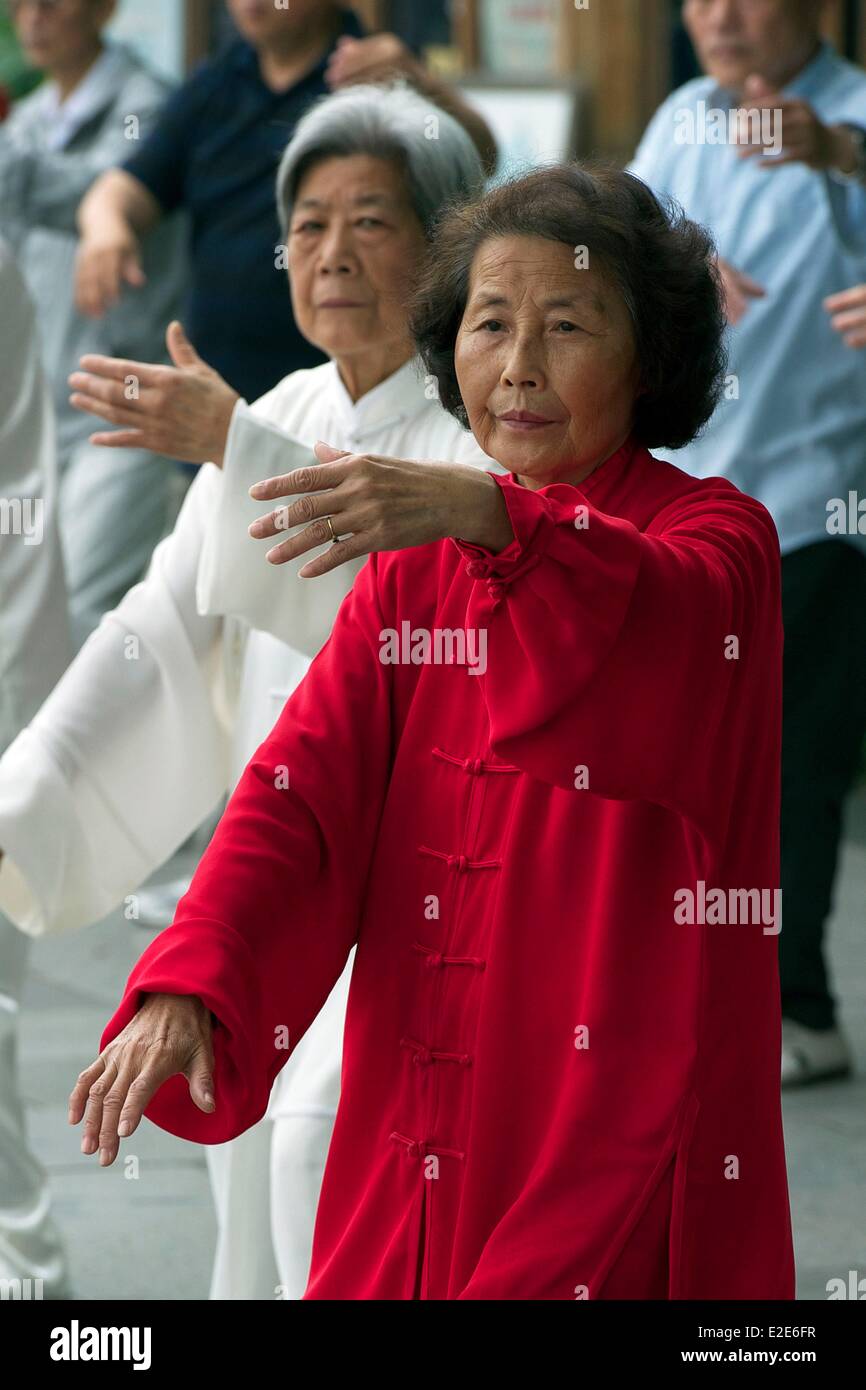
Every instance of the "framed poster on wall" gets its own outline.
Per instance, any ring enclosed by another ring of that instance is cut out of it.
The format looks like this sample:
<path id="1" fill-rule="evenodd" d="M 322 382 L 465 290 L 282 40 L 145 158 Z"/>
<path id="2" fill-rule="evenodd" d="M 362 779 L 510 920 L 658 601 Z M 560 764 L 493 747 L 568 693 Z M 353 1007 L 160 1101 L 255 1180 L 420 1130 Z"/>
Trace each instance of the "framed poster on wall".
<path id="1" fill-rule="evenodd" d="M 560 16 L 560 0 L 477 0 L 477 19 L 481 66 L 488 72 L 501 77 L 514 77 L 526 80 L 533 78 L 540 79 L 553 76 L 557 69 L 557 46 Z"/>

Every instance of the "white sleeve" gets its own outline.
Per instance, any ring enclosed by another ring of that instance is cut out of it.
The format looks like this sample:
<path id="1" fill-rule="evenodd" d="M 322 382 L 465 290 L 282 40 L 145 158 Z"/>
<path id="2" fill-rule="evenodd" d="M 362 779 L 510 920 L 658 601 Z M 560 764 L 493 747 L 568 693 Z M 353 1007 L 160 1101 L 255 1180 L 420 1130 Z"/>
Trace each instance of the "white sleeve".
<path id="1" fill-rule="evenodd" d="M 213 809 L 229 785 L 230 735 L 219 714 L 222 621 L 198 616 L 195 606 L 195 580 L 203 533 L 220 482 L 218 470 L 206 464 L 191 485 L 174 531 L 156 549 L 147 575 L 98 626 L 41 709 L 0 761 L 0 906 L 20 928 L 34 935 L 86 926 L 114 908 L 166 859 Z"/>
<path id="2" fill-rule="evenodd" d="M 217 510 L 204 541 L 198 579 L 198 606 L 200 614 L 223 614 L 243 619 L 251 627 L 271 634 L 305 656 L 315 657 L 328 638 L 340 605 L 367 557 L 349 562 L 314 580 L 299 580 L 296 572 L 320 550 L 313 551 L 289 565 L 270 566 L 265 558 L 267 545 L 247 535 L 249 524 L 267 511 L 267 504 L 249 498 L 249 488 L 255 482 L 318 462 L 312 451 L 257 412 L 263 404 L 259 401 L 254 409 L 242 401 L 235 405 L 223 459 L 223 485 Z M 300 526 L 285 531 L 283 539 L 304 528 Z M 284 497 L 279 505 L 290 506 L 292 499 Z"/>

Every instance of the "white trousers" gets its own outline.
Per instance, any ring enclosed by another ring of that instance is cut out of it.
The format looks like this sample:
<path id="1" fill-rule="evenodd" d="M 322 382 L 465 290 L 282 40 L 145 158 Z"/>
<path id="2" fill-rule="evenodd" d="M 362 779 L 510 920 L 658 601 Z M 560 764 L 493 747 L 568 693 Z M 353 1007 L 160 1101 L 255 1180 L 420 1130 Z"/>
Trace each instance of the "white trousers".
<path id="1" fill-rule="evenodd" d="M 205 1148 L 217 1215 L 218 1235 L 210 1297 L 214 1299 L 301 1300 L 308 1280 L 316 1211 L 340 1093 L 344 1021 L 355 950 L 326 1002 L 278 1077 L 267 1116 L 232 1142 Z"/>
<path id="2" fill-rule="evenodd" d="M 210 1293 L 211 1300 L 301 1300 L 308 1279 L 316 1210 L 334 1121 L 332 1116 L 299 1114 L 264 1119 L 236 1139 L 222 1145 L 207 1146 L 206 1152 L 218 1223 L 218 1235 Z"/>
<path id="3" fill-rule="evenodd" d="M 272 1121 L 264 1119 L 237 1138 L 221 1145 L 206 1145 L 205 1149 L 217 1219 L 217 1240 L 210 1292 L 210 1299 L 237 1300 L 274 1300 L 279 1280 L 271 1230 L 270 1174 Z"/>
<path id="4" fill-rule="evenodd" d="M 29 1148 L 17 1072 L 17 1036 L 20 1002 L 32 941 L 0 913 L 0 1279 L 43 1280 L 42 1295 L 46 1298 L 67 1297 L 65 1260 L 60 1236 L 50 1213 L 50 1198 L 46 1174 Z"/>

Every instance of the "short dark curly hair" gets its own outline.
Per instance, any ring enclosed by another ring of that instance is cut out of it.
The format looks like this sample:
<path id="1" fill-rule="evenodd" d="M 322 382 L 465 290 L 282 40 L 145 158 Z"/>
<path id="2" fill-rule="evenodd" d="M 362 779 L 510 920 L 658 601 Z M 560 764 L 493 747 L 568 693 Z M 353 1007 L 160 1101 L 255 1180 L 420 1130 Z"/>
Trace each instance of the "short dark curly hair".
<path id="1" fill-rule="evenodd" d="M 454 347 L 467 300 L 471 265 L 478 248 L 490 238 L 520 235 L 540 237 L 573 247 L 586 246 L 590 257 L 618 287 L 631 317 L 643 390 L 634 403 L 633 433 L 646 448 L 679 448 L 693 440 L 712 415 L 723 391 L 726 367 L 724 302 L 713 240 L 705 228 L 687 218 L 673 199 L 662 204 L 643 181 L 611 165 L 597 160 L 540 169 L 498 185 L 481 198 L 447 210 L 434 229 L 428 261 L 410 308 L 411 331 L 428 372 L 437 380 L 441 404 L 465 426 L 469 424 L 455 373 Z"/>

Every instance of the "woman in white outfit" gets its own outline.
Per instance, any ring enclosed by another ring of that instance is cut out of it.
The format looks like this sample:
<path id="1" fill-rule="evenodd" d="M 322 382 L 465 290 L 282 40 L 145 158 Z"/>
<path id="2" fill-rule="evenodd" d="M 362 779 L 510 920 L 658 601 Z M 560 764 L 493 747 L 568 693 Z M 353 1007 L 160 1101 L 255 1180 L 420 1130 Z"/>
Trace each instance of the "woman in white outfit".
<path id="1" fill-rule="evenodd" d="M 148 576 L 105 618 L 33 721 L 0 760 L 0 905 L 24 931 L 36 934 L 85 926 L 122 903 L 166 860 L 230 790 L 322 644 L 362 560 L 309 583 L 268 563 L 246 527 L 263 509 L 247 495 L 251 483 L 311 461 L 319 439 L 338 449 L 497 467 L 439 405 L 435 385 L 421 375 L 407 331 L 405 306 L 433 220 L 446 202 L 472 194 L 484 177 L 475 147 L 458 123 L 409 89 L 356 86 L 327 97 L 302 120 L 280 166 L 278 190 L 296 323 L 333 360 L 321 367 L 292 374 L 251 407 L 239 400 L 172 327 L 176 369 L 88 357 L 72 379 L 75 403 L 122 428 L 100 439 L 205 463 L 190 489 L 173 533 L 157 547 Z M 267 1117 L 238 1139 L 207 1151 L 218 1214 L 219 1235 L 211 1297 L 299 1299 L 305 1287 L 317 1197 L 339 1092 L 343 1017 L 352 959 L 327 1004 L 278 1078 Z M 129 402 L 124 383 L 130 372 L 139 379 L 138 399 Z"/>
<path id="2" fill-rule="evenodd" d="M 72 654 L 57 527 L 55 426 L 49 388 L 41 369 L 36 318 L 25 284 L 8 246 L 0 239 L 0 320 L 7 346 L 0 372 L 0 750 L 10 743 L 56 682 Z M 19 1297 L 68 1297 L 64 1252 L 50 1210 L 47 1177 L 28 1145 L 17 1073 L 17 1033 L 20 1002 L 31 944 L 0 910 L 0 1280 L 18 1281 Z"/>

